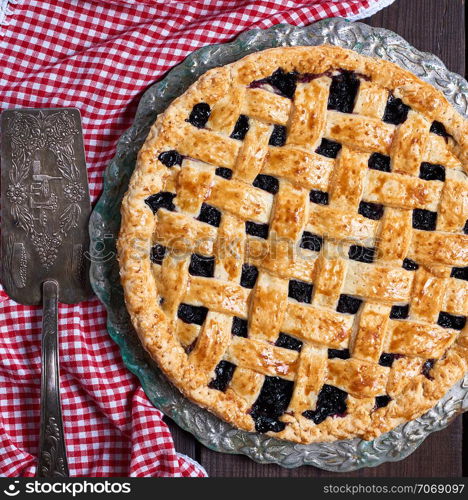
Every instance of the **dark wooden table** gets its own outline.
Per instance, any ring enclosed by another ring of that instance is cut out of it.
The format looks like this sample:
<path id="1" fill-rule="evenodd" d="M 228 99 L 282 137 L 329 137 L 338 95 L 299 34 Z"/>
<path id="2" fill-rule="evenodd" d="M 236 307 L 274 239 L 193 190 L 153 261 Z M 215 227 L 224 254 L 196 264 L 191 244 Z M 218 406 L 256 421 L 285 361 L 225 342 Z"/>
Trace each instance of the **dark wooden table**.
<path id="1" fill-rule="evenodd" d="M 394 4 L 364 21 L 372 26 L 387 28 L 399 34 L 420 50 L 431 52 L 441 58 L 450 70 L 465 76 L 465 0 L 397 0 Z M 463 418 L 459 417 L 445 430 L 432 434 L 420 447 L 417 451 L 403 461 L 384 464 L 378 467 L 363 469 L 346 475 L 350 477 L 453 477 L 468 476 L 468 420 L 465 414 L 465 434 L 463 430 Z M 310 466 L 289 470 L 273 465 L 260 465 L 243 456 L 216 453 L 199 444 L 192 436 L 179 429 L 175 424 L 169 422 L 175 441 L 177 450 L 190 456 L 197 460 L 204 466 L 211 477 L 343 477 L 343 475 L 320 470 Z"/>

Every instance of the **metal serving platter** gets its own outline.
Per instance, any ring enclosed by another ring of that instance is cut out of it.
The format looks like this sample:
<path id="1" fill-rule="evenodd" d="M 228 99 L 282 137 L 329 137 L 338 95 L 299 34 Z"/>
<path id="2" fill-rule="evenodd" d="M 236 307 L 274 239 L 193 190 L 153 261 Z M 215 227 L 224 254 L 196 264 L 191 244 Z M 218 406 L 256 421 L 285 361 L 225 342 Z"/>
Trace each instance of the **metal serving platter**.
<path id="1" fill-rule="evenodd" d="M 115 250 L 115 245 L 120 223 L 120 204 L 135 166 L 137 153 L 158 113 L 164 111 L 171 101 L 185 91 L 198 77 L 211 68 L 232 62 L 250 53 L 268 48 L 282 46 L 332 44 L 351 49 L 368 56 L 376 56 L 397 63 L 440 89 L 457 110 L 466 115 L 468 111 L 468 82 L 458 75 L 451 73 L 436 56 L 416 50 L 399 36 L 388 30 L 372 28 L 362 23 L 350 23 L 341 19 L 328 19 L 303 28 L 286 25 L 278 25 L 266 30 L 257 29 L 243 33 L 231 43 L 208 46 L 196 51 L 145 92 L 139 104 L 134 123 L 118 142 L 116 154 L 104 174 L 104 191 L 90 219 L 90 231 L 92 255 L 91 281 L 94 291 L 107 308 L 109 334 L 120 347 L 125 365 L 139 378 L 146 393 L 153 404 L 206 446 L 219 452 L 243 454 L 260 463 L 273 463 L 290 468 L 309 464 L 330 471 L 345 472 L 405 458 L 414 451 L 430 433 L 443 429 L 460 413 L 468 409 L 468 375 L 449 392 L 437 406 L 418 419 L 403 425 L 371 442 L 356 439 L 306 445 L 300 445 L 257 434 L 235 429 L 212 414 L 187 400 L 163 375 L 141 346 L 130 322 L 124 303 Z"/>

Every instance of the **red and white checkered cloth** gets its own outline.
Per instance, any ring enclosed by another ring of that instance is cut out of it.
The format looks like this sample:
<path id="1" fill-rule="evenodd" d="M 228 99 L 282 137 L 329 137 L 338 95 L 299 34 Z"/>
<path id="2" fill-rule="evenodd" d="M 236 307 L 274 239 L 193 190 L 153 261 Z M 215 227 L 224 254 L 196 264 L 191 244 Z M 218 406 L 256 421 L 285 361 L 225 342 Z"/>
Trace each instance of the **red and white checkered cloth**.
<path id="1" fill-rule="evenodd" d="M 91 198 L 94 202 L 101 192 L 103 171 L 114 153 L 117 139 L 131 123 L 141 92 L 194 50 L 206 45 L 230 40 L 245 29 L 267 28 L 279 22 L 302 26 L 326 17 L 363 17 L 394 0 L 303 1 L 283 0 L 186 0 L 182 1 L 160 0 L 146 1 L 18 0 L 0 27 L 0 99 L 2 109 L 17 107 L 78 107 L 82 114 Z M 175 451 L 172 439 L 161 413 L 150 404 L 135 377 L 126 370 L 117 347 L 106 333 L 106 311 L 96 298 L 78 305 L 60 305 L 59 314 L 62 402 L 71 476 L 171 476 L 202 477 L 207 473 L 196 463 Z M 35 472 L 39 425 L 40 347 L 41 308 L 16 305 L 0 288 L 0 476 L 32 476 Z"/>

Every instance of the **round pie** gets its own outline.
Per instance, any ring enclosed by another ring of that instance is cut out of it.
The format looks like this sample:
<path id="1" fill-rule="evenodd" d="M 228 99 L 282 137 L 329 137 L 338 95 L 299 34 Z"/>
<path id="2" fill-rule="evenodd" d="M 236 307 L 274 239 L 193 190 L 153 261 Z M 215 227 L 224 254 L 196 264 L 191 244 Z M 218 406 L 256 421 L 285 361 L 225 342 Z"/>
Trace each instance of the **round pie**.
<path id="1" fill-rule="evenodd" d="M 140 153 L 122 208 L 122 222 L 118 245 L 121 278 L 130 317 L 143 345 L 174 385 L 186 396 L 238 428 L 303 443 L 359 437 L 368 440 L 417 417 L 433 406 L 467 372 L 468 250 L 468 123 L 435 88 L 394 64 L 333 46 L 277 48 L 254 53 L 232 64 L 207 71 L 156 120 Z"/>

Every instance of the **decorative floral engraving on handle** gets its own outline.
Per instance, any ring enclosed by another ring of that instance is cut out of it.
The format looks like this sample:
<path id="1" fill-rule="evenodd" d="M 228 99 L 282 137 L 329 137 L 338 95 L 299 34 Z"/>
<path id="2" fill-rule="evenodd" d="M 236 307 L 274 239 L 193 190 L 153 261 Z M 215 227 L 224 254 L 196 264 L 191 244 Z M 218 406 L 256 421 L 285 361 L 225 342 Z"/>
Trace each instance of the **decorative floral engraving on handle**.
<path id="1" fill-rule="evenodd" d="M 78 225 L 81 209 L 78 203 L 85 197 L 85 190 L 80 181 L 80 174 L 75 157 L 74 146 L 75 137 L 79 132 L 71 113 L 64 111 L 48 114 L 16 112 L 11 117 L 6 133 L 11 143 L 11 167 L 8 174 L 10 183 L 6 191 L 6 196 L 11 205 L 11 214 L 17 225 L 26 232 L 30 238 L 39 257 L 39 261 L 46 270 L 50 269 L 55 262 L 58 252 L 70 230 Z"/>
<path id="2" fill-rule="evenodd" d="M 41 450 L 39 477 L 68 477 L 65 465 L 65 461 L 59 450 L 63 439 L 55 417 L 49 417 L 45 430 L 44 443 L 42 451 Z"/>

